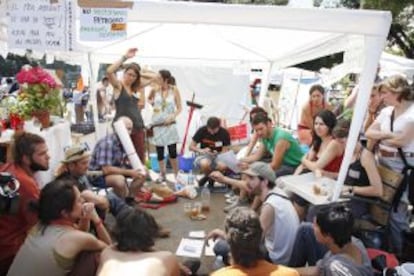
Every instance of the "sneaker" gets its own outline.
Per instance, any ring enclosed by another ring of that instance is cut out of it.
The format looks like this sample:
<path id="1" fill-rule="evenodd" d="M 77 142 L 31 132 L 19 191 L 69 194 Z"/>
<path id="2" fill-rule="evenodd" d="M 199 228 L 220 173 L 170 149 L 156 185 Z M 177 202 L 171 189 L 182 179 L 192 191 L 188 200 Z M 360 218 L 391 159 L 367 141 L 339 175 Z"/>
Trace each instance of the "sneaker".
<path id="1" fill-rule="evenodd" d="M 231 190 L 224 195 L 224 196 L 227 200 L 227 198 L 231 198 L 235 196 L 235 194 L 233 190 Z"/>
<path id="2" fill-rule="evenodd" d="M 234 202 L 234 203 L 227 206 L 223 208 L 223 211 L 226 213 L 230 212 L 232 210 L 237 207 L 246 206 L 248 206 L 248 202 L 247 199 L 238 199 L 238 200 Z"/>
<path id="3" fill-rule="evenodd" d="M 227 203 L 225 204 L 231 204 L 238 200 L 239 198 L 239 197 L 235 195 L 235 196 L 228 198 L 227 198 L 225 202 Z"/>

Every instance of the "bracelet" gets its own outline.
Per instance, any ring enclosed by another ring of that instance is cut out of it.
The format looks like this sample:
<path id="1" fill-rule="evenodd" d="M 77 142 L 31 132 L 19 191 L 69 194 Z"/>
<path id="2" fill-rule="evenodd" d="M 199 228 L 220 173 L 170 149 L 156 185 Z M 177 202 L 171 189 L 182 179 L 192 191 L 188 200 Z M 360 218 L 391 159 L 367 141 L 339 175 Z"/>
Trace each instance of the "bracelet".
<path id="1" fill-rule="evenodd" d="M 102 220 L 100 218 L 98 222 L 94 222 L 95 227 L 97 227 L 103 224 Z"/>
<path id="2" fill-rule="evenodd" d="M 122 59 L 122 62 L 125 62 L 128 58 L 128 56 L 127 58 L 124 54 L 121 59 Z"/>
<path id="3" fill-rule="evenodd" d="M 349 194 L 353 195 L 353 186 L 350 186 L 348 190 Z"/>

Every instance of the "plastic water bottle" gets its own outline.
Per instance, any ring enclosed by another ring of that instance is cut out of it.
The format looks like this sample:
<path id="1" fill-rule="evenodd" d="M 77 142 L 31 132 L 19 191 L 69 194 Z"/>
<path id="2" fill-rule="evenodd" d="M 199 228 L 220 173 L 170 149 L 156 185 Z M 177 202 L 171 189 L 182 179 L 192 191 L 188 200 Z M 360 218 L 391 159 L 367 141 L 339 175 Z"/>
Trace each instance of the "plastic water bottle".
<path id="1" fill-rule="evenodd" d="M 202 209 L 203 212 L 209 212 L 210 210 L 210 191 L 208 187 L 206 186 L 202 189 L 201 193 Z"/>
<path id="2" fill-rule="evenodd" d="M 223 261 L 223 256 L 219 255 L 217 255 L 213 264 L 213 270 L 217 270 L 224 267 L 225 265 Z"/>
<path id="3" fill-rule="evenodd" d="M 193 172 L 191 169 L 190 172 L 189 172 L 187 180 L 188 180 L 187 183 L 187 185 L 194 185 L 194 177 Z"/>

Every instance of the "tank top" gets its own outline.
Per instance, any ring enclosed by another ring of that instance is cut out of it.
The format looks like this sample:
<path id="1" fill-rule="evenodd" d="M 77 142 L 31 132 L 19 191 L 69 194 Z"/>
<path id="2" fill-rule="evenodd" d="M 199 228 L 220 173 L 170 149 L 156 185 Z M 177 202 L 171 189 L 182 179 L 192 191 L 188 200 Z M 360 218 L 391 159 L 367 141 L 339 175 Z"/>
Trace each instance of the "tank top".
<path id="1" fill-rule="evenodd" d="M 360 160 L 362 151 L 365 149 L 361 147 L 361 150 L 358 155 L 356 160 L 352 163 L 350 164 L 347 175 L 345 180 L 344 185 L 351 186 L 369 186 L 370 182 L 367 173 L 365 169 L 362 165 Z"/>
<path id="2" fill-rule="evenodd" d="M 49 276 L 64 276 L 72 267 L 74 260 L 69 260 L 67 258 L 62 267 L 62 257 L 57 255 L 57 254 L 54 250 L 54 246 L 59 238 L 66 232 L 71 230 L 65 227 L 54 225 L 47 226 L 43 232 L 43 227 L 39 224 L 34 227 L 17 254 L 7 275 L 10 276 L 19 276 L 23 275 L 40 276 L 48 275 Z"/>
<path id="3" fill-rule="evenodd" d="M 336 157 L 328 164 L 324 167 L 324 169 L 325 171 L 334 172 L 334 173 L 339 172 L 343 158 L 344 155 L 343 154 L 341 155 Z"/>
<path id="4" fill-rule="evenodd" d="M 126 116 L 132 120 L 134 129 L 140 130 L 144 128 L 144 125 L 141 113 L 138 107 L 138 103 L 139 99 L 136 96 L 137 92 L 130 96 L 123 86 L 121 92 L 119 96 L 115 101 L 116 113 L 114 119 L 115 122 L 119 117 Z"/>
<path id="5" fill-rule="evenodd" d="M 265 244 L 267 251 L 268 249 L 269 256 L 273 263 L 279 263 L 277 264 L 287 265 L 290 259 L 297 230 L 299 226 L 299 219 L 295 210 L 290 200 L 288 199 L 286 194 L 279 188 L 275 187 L 268 193 L 271 195 L 266 198 L 263 204 L 269 204 L 274 210 L 275 217 L 274 218 L 273 224 L 265 236 Z"/>

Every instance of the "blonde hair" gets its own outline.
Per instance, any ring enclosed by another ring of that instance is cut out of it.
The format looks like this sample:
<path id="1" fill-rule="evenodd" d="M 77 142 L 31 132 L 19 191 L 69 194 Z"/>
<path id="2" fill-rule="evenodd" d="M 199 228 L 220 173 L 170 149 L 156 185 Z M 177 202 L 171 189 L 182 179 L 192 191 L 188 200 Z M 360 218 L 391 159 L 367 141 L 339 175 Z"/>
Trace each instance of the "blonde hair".
<path id="1" fill-rule="evenodd" d="M 384 87 L 392 91 L 392 93 L 399 94 L 398 100 L 414 101 L 414 94 L 412 88 L 408 83 L 407 79 L 404 77 L 400 75 L 394 75 L 389 77 L 382 82 L 379 87 L 379 91 L 381 91 Z"/>

